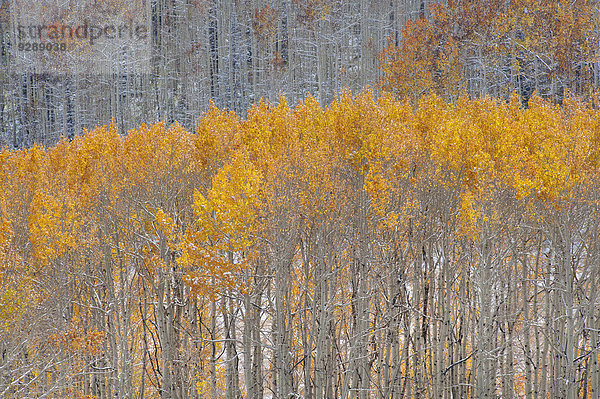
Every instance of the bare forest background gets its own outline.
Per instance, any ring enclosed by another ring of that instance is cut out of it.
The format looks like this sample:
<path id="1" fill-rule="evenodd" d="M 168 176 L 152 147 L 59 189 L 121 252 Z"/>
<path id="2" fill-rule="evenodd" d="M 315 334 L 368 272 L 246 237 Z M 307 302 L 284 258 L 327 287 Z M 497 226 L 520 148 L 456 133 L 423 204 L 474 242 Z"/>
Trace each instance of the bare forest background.
<path id="1" fill-rule="evenodd" d="M 379 75 L 378 56 L 390 34 L 398 34 L 407 19 L 417 17 L 428 8 L 428 1 L 350 1 L 288 0 L 275 2 L 258 0 L 155 0 L 147 2 L 150 8 L 152 49 L 151 72 L 143 74 L 92 74 L 85 76 L 15 73 L 8 68 L 9 0 L 3 0 L 0 16 L 0 28 L 3 32 L 0 84 L 0 142 L 14 147 L 29 146 L 35 141 L 47 144 L 55 143 L 60 135 L 72 137 L 87 128 L 108 123 L 113 117 L 123 132 L 140 125 L 157 121 L 177 122 L 192 129 L 198 117 L 208 109 L 209 100 L 214 100 L 216 105 L 244 114 L 253 103 L 261 98 L 276 102 L 281 92 L 293 103 L 311 93 L 326 105 L 344 86 L 358 92 L 364 85 L 376 83 Z"/>
<path id="2" fill-rule="evenodd" d="M 269 1 L 263 0 L 156 0 L 145 2 L 151 39 L 150 70 L 143 73 L 50 74 L 10 70 L 9 0 L 2 0 L 0 10 L 1 57 L 0 80 L 0 143 L 15 148 L 39 143 L 52 144 L 62 135 L 71 138 L 84 130 L 115 120 L 121 133 L 145 123 L 177 121 L 190 130 L 213 99 L 217 107 L 231 109 L 242 116 L 260 98 L 277 104 L 281 93 L 293 104 L 311 94 L 324 106 L 345 88 L 357 93 L 366 86 L 393 91 L 401 97 L 416 98 L 433 90 L 452 100 L 463 94 L 507 98 L 513 91 L 528 99 L 534 92 L 559 103 L 566 89 L 585 95 L 599 85 L 597 27 L 598 9 L 595 1 L 576 1 L 566 5 L 558 1 L 505 0 L 433 2 L 429 0 L 374 0 L 370 1 L 302 0 Z"/>

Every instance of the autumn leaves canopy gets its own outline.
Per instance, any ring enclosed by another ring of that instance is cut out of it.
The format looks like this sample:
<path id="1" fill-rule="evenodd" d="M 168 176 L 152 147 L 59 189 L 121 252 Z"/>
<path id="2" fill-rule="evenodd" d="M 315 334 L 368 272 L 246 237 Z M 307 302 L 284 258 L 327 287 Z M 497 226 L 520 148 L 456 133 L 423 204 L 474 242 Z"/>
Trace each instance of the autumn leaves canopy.
<path id="1" fill-rule="evenodd" d="M 517 231 L 559 228 L 561 216 L 583 208 L 592 216 L 598 211 L 600 113 L 590 105 L 568 98 L 561 108 L 534 96 L 525 110 L 516 95 L 506 102 L 487 99 L 446 102 L 435 95 L 424 96 L 415 106 L 386 95 L 376 99 L 367 91 L 354 98 L 346 92 L 326 108 L 310 97 L 292 109 L 283 98 L 279 105 L 255 104 L 245 120 L 213 107 L 199 122 L 195 135 L 176 125 L 143 126 L 121 137 L 114 125 L 98 128 L 46 150 L 39 147 L 0 153 L 0 173 L 1 327 L 6 338 L 18 333 L 58 293 L 45 282 L 68 276 L 69 295 L 78 298 L 66 325 L 56 325 L 51 336 L 41 333 L 31 351 L 39 351 L 39 345 L 57 345 L 76 335 L 71 345 L 71 356 L 76 365 L 109 355 L 110 318 L 92 316 L 98 306 L 103 306 L 96 287 L 109 285 L 116 298 L 141 290 L 131 305 L 149 300 L 213 304 L 233 294 L 261 298 L 274 275 L 274 287 L 287 291 L 277 312 L 283 312 L 321 284 L 309 277 L 321 267 L 334 267 L 337 281 L 330 299 L 354 297 L 353 273 L 371 279 L 379 266 L 359 272 L 354 259 L 393 259 L 399 248 L 415 248 L 403 262 L 416 262 L 428 239 L 423 234 L 441 224 L 445 241 L 466 257 L 473 245 L 489 241 L 489 232 L 509 236 Z M 149 320 L 157 324 L 161 314 L 150 317 L 143 306 L 127 310 L 131 322 Z M 455 284 L 472 277 L 460 255 L 451 255 L 457 262 L 451 269 L 461 277 Z M 341 301 L 336 320 L 356 319 L 354 298 L 347 308 Z M 407 268 L 400 273 L 415 279 L 415 287 L 426 282 Z M 363 338 L 379 322 L 376 318 L 364 325 Z M 301 278 L 303 267 L 318 268 Z M 327 245 L 326 233 L 339 238 Z M 415 366 L 408 360 L 403 369 L 407 372 Z M 216 308 L 206 314 L 216 321 Z M 138 331 L 130 339 L 135 342 L 142 337 Z M 406 334 L 407 330 L 398 328 L 394 334 Z M 288 280 L 298 272 L 299 281 Z"/>
<path id="2" fill-rule="evenodd" d="M 405 227 L 421 206 L 412 193 L 424 187 L 441 187 L 456 206 L 457 236 L 477 240 L 480 224 L 495 216 L 500 197 L 509 196 L 526 210 L 535 207 L 561 207 L 576 201 L 595 201 L 585 193 L 595 188 L 598 181 L 600 114 L 589 106 L 570 98 L 561 109 L 536 97 L 525 111 L 514 96 L 508 103 L 487 99 L 458 101 L 449 105 L 434 95 L 423 98 L 416 107 L 385 95 L 376 101 L 368 91 L 353 99 L 347 92 L 325 109 L 312 98 L 292 109 L 284 100 L 279 106 L 256 105 L 245 120 L 214 108 L 199 122 L 196 134 L 189 133 L 177 125 L 156 124 L 118 136 L 115 126 L 97 128 L 70 142 L 64 141 L 47 151 L 37 146 L 27 150 L 2 152 L 1 233 L 4 266 L 9 260 L 27 269 L 17 278 L 22 284 L 50 263 L 66 257 L 84 260 L 100 248 L 100 243 L 110 243 L 113 257 L 122 251 L 129 257 L 147 257 L 148 268 L 165 267 L 164 258 L 169 252 L 196 294 L 215 283 L 236 286 L 255 258 L 275 236 L 283 213 L 288 222 L 307 226 L 349 208 L 364 194 L 370 198 L 372 216 L 381 231 Z M 5 309 L 4 323 L 12 316 Z M 12 274 L 5 265 L 3 277 Z M 127 237 L 137 237 L 135 246 Z"/>

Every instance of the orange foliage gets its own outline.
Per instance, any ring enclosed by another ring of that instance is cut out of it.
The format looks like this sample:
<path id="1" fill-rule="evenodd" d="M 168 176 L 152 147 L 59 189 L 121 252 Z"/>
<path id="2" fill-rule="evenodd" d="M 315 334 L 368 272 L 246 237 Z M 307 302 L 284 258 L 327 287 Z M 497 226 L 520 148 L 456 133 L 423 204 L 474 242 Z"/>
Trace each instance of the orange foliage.
<path id="1" fill-rule="evenodd" d="M 518 91 L 527 101 L 533 89 L 555 101 L 560 101 L 564 90 L 568 89 L 578 94 L 587 95 L 594 86 L 592 67 L 598 56 L 598 16 L 593 2 L 588 0 L 571 2 L 528 0 L 509 1 L 451 0 L 432 4 L 431 19 L 408 20 L 397 44 L 392 36 L 387 46 L 380 54 L 382 76 L 381 87 L 399 96 L 415 100 L 426 94 L 435 93 L 448 99 L 455 99 L 465 92 L 479 96 L 489 94 L 507 98 L 512 91 Z"/>

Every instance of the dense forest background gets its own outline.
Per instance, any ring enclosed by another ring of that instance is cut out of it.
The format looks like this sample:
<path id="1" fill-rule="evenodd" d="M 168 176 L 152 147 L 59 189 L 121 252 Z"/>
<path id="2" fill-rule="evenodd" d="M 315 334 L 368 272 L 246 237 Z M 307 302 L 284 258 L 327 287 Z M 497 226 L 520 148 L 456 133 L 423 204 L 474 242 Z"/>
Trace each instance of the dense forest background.
<path id="1" fill-rule="evenodd" d="M 132 73 L 100 70 L 72 73 L 82 65 L 59 64 L 64 70 L 42 72 L 26 65 L 16 68 L 10 57 L 15 46 L 8 1 L 1 2 L 2 53 L 0 75 L 0 398 L 165 399 L 545 398 L 600 398 L 600 122 L 598 91 L 599 5 L 594 1 L 522 0 L 370 1 L 297 0 L 282 1 L 159 0 L 132 2 L 96 1 L 85 12 L 101 17 L 141 3 L 150 27 L 149 68 Z"/>
<path id="2" fill-rule="evenodd" d="M 390 34 L 398 34 L 407 19 L 419 16 L 428 5 L 428 1 L 348 1 L 294 0 L 274 1 L 252 0 L 154 0 L 145 2 L 151 27 L 152 53 L 150 72 L 141 74 L 129 74 L 118 71 L 86 75 L 13 73 L 8 67 L 9 0 L 3 0 L 0 28 L 4 29 L 2 65 L 0 79 L 0 141 L 15 148 L 35 142 L 55 143 L 60 135 L 72 137 L 84 129 L 108 123 L 113 117 L 122 132 L 146 123 L 177 121 L 192 130 L 197 119 L 208 108 L 209 100 L 213 99 L 216 105 L 244 114 L 254 102 L 262 98 L 276 102 L 280 93 L 285 94 L 292 103 L 312 93 L 324 104 L 329 103 L 344 86 L 356 91 L 368 84 L 376 84 L 379 75 L 378 56 Z"/>
<path id="3" fill-rule="evenodd" d="M 293 104 L 311 93 L 325 106 L 345 87 L 356 93 L 367 85 L 392 91 L 401 96 L 416 98 L 432 90 L 452 99 L 463 93 L 507 98 L 514 90 L 526 99 L 534 92 L 558 102 L 566 89 L 585 95 L 598 86 L 597 1 L 579 0 L 570 2 L 522 0 L 482 0 L 434 2 L 430 0 L 374 0 L 370 1 L 308 0 L 156 0 L 139 2 L 148 22 L 151 42 L 150 69 L 142 73 L 130 73 L 125 67 L 92 73 L 70 73 L 66 63 L 64 73 L 42 73 L 11 69 L 10 0 L 2 0 L 0 10 L 1 57 L 0 80 L 0 143 L 16 148 L 38 142 L 53 145 L 61 135 L 71 138 L 84 130 L 115 120 L 121 133 L 145 123 L 176 121 L 191 130 L 212 99 L 218 107 L 232 110 L 243 116 L 252 104 L 262 98 L 276 103 L 282 93 Z M 98 3 L 85 11 L 89 15 L 115 11 L 105 4 L 127 8 L 115 1 Z"/>

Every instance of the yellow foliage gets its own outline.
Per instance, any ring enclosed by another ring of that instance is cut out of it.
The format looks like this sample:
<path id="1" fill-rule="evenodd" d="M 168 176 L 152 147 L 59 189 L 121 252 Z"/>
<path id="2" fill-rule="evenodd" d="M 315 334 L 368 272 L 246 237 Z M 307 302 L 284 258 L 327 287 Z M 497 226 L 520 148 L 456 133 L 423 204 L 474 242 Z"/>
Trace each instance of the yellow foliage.
<path id="1" fill-rule="evenodd" d="M 226 164 L 213 179 L 211 188 L 206 195 L 201 194 L 197 189 L 194 193 L 194 202 L 192 206 L 196 222 L 195 227 L 189 230 L 182 243 L 182 256 L 179 261 L 183 265 L 191 269 L 186 278 L 186 283 L 202 291 L 202 286 L 209 286 L 211 279 L 217 279 L 228 287 L 238 286 L 239 274 L 246 266 L 249 249 L 256 239 L 255 235 L 258 231 L 264 193 L 262 186 L 263 177 L 260 171 L 253 166 L 246 156 L 240 156 L 230 164 Z"/>
<path id="2" fill-rule="evenodd" d="M 385 262 L 415 263 L 422 254 L 403 249 L 411 236 L 426 243 L 425 234 L 441 232 L 445 241 L 475 242 L 500 223 L 509 204 L 522 222 L 533 224 L 555 215 L 555 211 L 583 202 L 596 208 L 600 161 L 600 110 L 568 97 L 561 108 L 534 96 L 524 110 L 515 95 L 508 101 L 460 98 L 447 104 L 440 95 L 432 94 L 412 103 L 386 95 L 376 99 L 369 90 L 355 97 L 347 90 L 325 108 L 310 96 L 293 109 L 283 99 L 277 107 L 259 102 L 244 120 L 213 106 L 198 123 L 195 135 L 176 125 L 141 126 L 121 138 L 114 125 L 97 128 L 70 142 L 63 140 L 55 148 L 0 152 L 0 331 L 7 331 L 24 318 L 31 304 L 39 303 L 33 281 L 44 273 L 59 275 L 69 268 L 82 270 L 71 283 L 95 290 L 88 268 L 115 266 L 106 272 L 121 290 L 136 288 L 140 278 L 149 280 L 144 292 L 152 292 L 152 283 L 174 281 L 198 299 L 207 294 L 209 301 L 225 291 L 250 292 L 252 279 L 270 280 L 266 268 L 279 247 L 288 246 L 290 313 L 297 317 L 320 284 L 331 284 L 326 293 L 334 317 L 347 324 L 351 318 L 352 283 L 356 253 L 355 238 L 373 234 L 365 245 L 373 252 L 401 249 Z M 75 325 L 54 337 L 65 351 L 79 358 L 101 354 L 104 333 Z M 343 248 L 320 264 L 335 281 L 315 282 L 313 248 L 304 248 L 305 239 L 325 248 Z M 218 364 L 217 391 L 222 394 L 224 369 Z M 460 254 L 449 254 L 452 266 L 465 267 Z M 211 391 L 206 378 L 196 387 L 202 395 Z M 292 344 L 289 353 L 298 358 L 308 355 Z M 452 71 L 453 53 L 447 53 L 447 71 Z M 471 284 L 468 275 L 459 275 L 457 283 Z M 75 319 L 81 317 L 84 304 L 72 313 Z M 472 370 L 472 359 L 464 362 L 466 370 Z M 516 388 L 522 385 L 522 376 L 516 375 Z M 373 262 L 372 269 L 388 267 Z M 300 340 L 297 329 L 290 337 Z"/>

